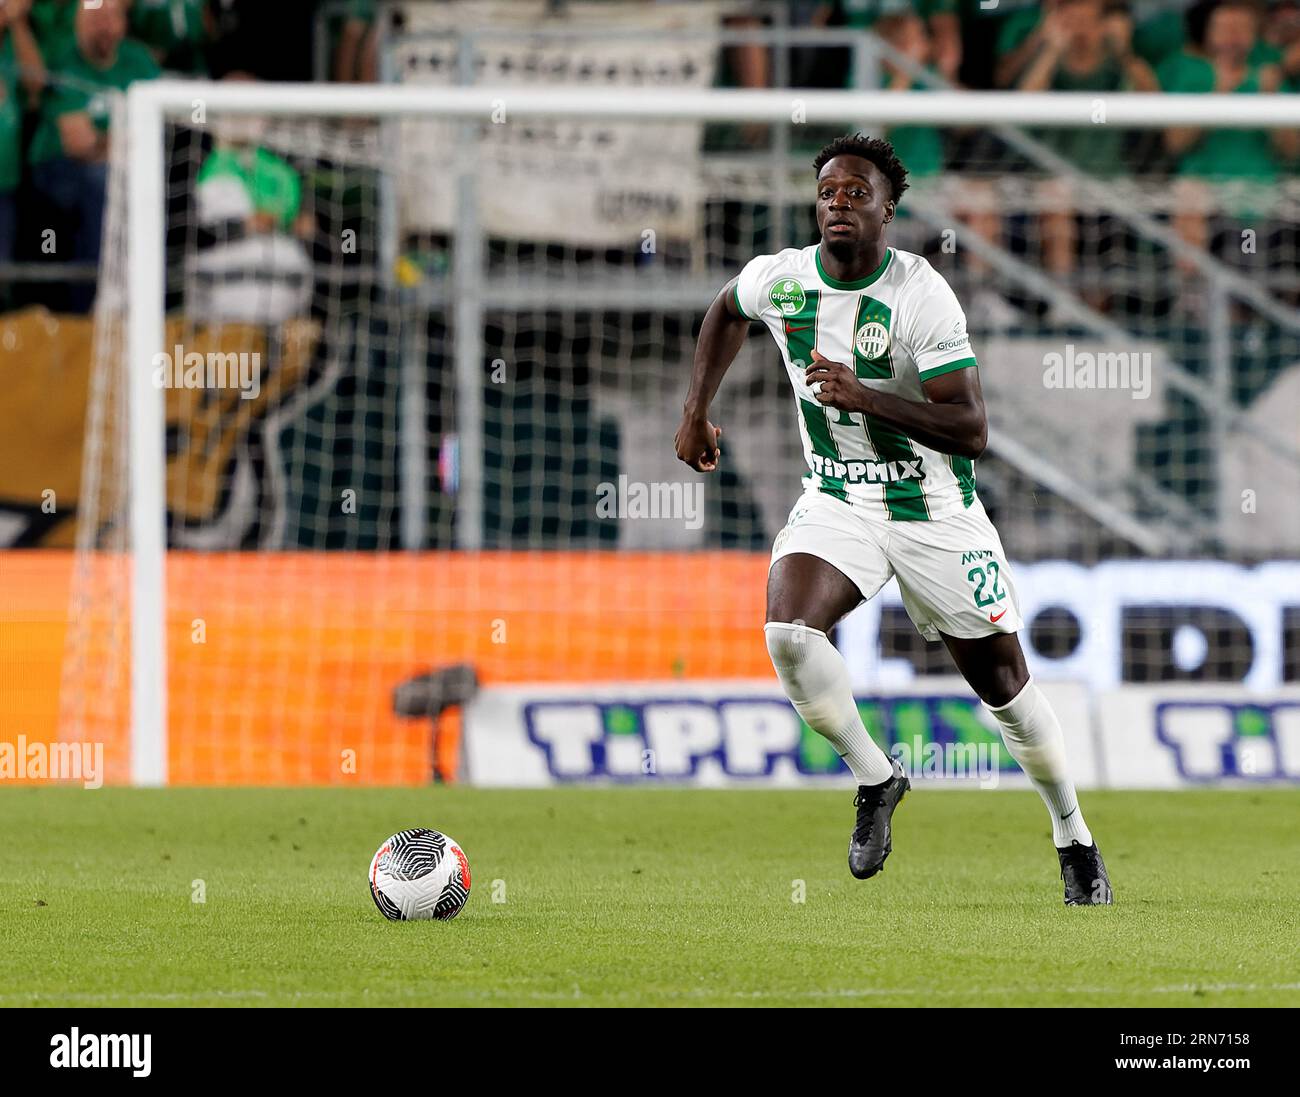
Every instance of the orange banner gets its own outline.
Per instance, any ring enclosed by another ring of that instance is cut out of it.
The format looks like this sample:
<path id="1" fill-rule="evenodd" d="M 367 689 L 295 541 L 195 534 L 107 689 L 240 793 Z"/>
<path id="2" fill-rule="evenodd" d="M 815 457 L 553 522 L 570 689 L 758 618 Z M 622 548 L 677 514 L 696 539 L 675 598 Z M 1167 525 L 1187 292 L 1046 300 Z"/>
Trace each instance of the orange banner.
<path id="1" fill-rule="evenodd" d="M 413 677 L 450 664 L 471 663 L 482 682 L 647 680 L 770 676 L 762 629 L 767 555 L 741 552 L 671 553 L 558 552 L 406 553 L 172 553 L 168 556 L 169 768 L 175 784 L 410 784 L 430 779 L 431 721 L 394 715 L 392 690 Z M 126 781 L 129 762 L 125 563 L 103 555 L 89 561 L 97 595 L 81 611 L 74 672 L 63 678 L 73 554 L 48 550 L 0 554 L 0 657 L 5 668 L 0 743 L 75 738 L 103 741 L 108 781 Z M 80 723 L 60 720 L 60 682 L 64 712 L 80 714 Z"/>

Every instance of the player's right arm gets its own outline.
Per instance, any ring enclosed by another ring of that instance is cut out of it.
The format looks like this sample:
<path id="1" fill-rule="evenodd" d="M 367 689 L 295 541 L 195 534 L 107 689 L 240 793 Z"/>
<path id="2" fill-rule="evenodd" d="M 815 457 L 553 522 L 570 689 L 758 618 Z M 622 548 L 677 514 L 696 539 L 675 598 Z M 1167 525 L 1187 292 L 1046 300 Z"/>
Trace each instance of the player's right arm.
<path id="1" fill-rule="evenodd" d="M 678 458 L 700 473 L 717 469 L 720 453 L 717 442 L 723 431 L 708 420 L 709 408 L 724 376 L 743 344 L 751 321 L 741 313 L 737 301 L 737 277 L 724 286 L 706 312 L 698 337 L 690 385 L 683 409 L 683 417 L 675 437 L 675 448 Z"/>

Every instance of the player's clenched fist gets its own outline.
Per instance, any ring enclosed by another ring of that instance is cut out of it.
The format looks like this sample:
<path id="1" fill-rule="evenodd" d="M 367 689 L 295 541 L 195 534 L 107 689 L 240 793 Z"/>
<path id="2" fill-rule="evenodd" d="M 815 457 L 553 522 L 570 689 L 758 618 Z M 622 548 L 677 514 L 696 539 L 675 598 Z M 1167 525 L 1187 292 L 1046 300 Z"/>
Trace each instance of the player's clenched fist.
<path id="1" fill-rule="evenodd" d="M 847 366 L 827 359 L 814 350 L 812 355 L 814 363 L 807 367 L 805 379 L 816 399 L 821 403 L 848 412 L 867 410 L 866 401 L 870 390 L 859 381 L 854 371 Z"/>
<path id="2" fill-rule="evenodd" d="M 678 458 L 698 472 L 716 471 L 720 455 L 718 444 L 722 431 L 706 419 L 685 416 L 675 435 L 675 450 Z"/>

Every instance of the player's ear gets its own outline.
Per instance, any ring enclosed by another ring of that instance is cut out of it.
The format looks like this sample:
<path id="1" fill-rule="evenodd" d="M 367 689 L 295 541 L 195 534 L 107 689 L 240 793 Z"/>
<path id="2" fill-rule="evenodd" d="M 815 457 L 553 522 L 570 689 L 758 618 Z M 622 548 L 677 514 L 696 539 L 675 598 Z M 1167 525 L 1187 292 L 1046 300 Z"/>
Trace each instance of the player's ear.
<path id="1" fill-rule="evenodd" d="M 882 224 L 888 224 L 894 219 L 896 208 L 896 203 L 892 200 L 884 202 L 884 215 Z"/>

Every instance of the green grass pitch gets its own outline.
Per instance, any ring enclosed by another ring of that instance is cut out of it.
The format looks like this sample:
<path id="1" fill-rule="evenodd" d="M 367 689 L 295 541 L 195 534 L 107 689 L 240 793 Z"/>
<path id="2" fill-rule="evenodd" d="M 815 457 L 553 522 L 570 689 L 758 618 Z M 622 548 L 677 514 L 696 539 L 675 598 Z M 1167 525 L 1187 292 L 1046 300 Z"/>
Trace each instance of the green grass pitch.
<path id="1" fill-rule="evenodd" d="M 850 878 L 845 862 L 852 792 L 569 789 L 514 792 L 463 788 L 411 790 L 98 790 L 11 788 L 0 800 L 0 1005 L 1032 1005 L 1300 1005 L 1295 929 L 1300 895 L 1300 790 L 1085 794 L 1083 804 L 1109 864 L 1118 906 L 1064 909 L 1045 812 L 1034 793 L 914 789 L 895 816 L 894 852 L 883 875 L 863 883 Z M 370 902 L 366 874 L 372 853 L 391 832 L 418 825 L 445 830 L 465 846 L 474 875 L 470 903 L 452 923 L 388 923 Z M 191 901 L 201 879 L 206 902 Z"/>

